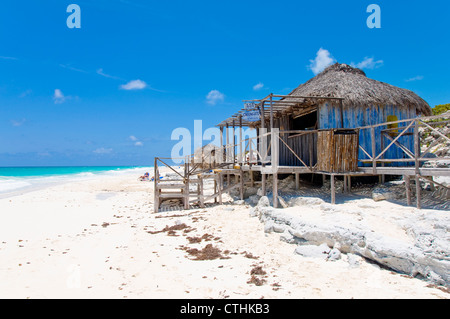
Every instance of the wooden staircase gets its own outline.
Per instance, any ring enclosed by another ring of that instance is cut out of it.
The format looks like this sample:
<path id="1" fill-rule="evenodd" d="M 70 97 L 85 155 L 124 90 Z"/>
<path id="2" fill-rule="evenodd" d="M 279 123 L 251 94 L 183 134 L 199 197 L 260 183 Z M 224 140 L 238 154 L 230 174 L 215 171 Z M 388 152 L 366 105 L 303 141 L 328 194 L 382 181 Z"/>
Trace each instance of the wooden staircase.
<path id="1" fill-rule="evenodd" d="M 202 208 L 205 207 L 205 202 L 214 199 L 214 203 L 222 204 L 222 194 L 236 188 L 240 188 L 241 197 L 243 200 L 244 182 L 243 171 L 240 169 L 224 169 L 220 167 L 217 169 L 202 169 L 200 165 L 194 165 L 190 167 L 189 161 L 185 161 L 183 173 L 166 163 L 164 158 L 155 158 L 154 191 L 154 212 L 159 213 L 163 201 L 172 200 L 179 200 L 185 210 L 190 209 L 192 205 L 197 205 Z M 167 179 L 161 178 L 159 167 L 160 163 L 174 172 L 175 179 Z M 213 194 L 205 195 L 204 183 L 206 179 L 214 180 L 214 186 Z M 232 180 L 236 180 L 236 185 L 231 185 L 229 175 L 233 175 L 238 176 Z M 228 175 L 226 187 L 224 189 L 224 175 Z M 193 185 L 197 186 L 195 192 L 189 187 Z"/>

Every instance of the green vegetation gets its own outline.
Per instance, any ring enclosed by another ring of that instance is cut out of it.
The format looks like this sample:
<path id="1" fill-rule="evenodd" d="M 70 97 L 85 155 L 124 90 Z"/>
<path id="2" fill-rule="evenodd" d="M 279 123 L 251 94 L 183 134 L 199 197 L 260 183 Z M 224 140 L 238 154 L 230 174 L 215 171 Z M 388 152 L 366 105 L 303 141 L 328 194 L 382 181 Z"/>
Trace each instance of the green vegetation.
<path id="1" fill-rule="evenodd" d="M 444 104 L 442 105 L 438 105 L 433 108 L 432 111 L 434 115 L 439 115 L 444 113 L 450 110 L 450 104 Z"/>

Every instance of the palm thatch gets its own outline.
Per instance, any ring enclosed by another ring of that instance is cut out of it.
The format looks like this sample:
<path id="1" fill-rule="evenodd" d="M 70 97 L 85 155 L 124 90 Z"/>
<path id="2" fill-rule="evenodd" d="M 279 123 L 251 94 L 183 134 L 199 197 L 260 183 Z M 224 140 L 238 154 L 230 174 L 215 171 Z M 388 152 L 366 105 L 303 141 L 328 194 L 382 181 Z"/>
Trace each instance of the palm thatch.
<path id="1" fill-rule="evenodd" d="M 326 97 L 335 97 L 344 98 L 343 103 L 344 107 L 353 107 L 374 105 L 383 106 L 388 105 L 402 107 L 415 107 L 418 112 L 426 116 L 433 115 L 429 104 L 412 91 L 396 87 L 389 84 L 368 78 L 363 71 L 345 64 L 336 63 L 326 69 L 315 77 L 293 90 L 289 95 L 293 97 L 297 96 Z M 297 99 L 285 98 L 286 101 L 292 100 L 297 101 L 302 100 L 304 106 L 311 104 L 320 103 L 320 100 L 306 99 Z"/>

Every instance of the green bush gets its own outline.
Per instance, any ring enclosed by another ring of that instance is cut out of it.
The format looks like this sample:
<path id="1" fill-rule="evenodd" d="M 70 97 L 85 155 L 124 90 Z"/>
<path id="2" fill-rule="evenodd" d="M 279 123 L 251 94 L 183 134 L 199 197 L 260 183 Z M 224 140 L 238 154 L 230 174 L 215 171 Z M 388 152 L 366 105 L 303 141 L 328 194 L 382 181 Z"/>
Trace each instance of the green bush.
<path id="1" fill-rule="evenodd" d="M 442 105 L 438 105 L 433 108 L 432 111 L 434 115 L 439 115 L 446 112 L 450 110 L 450 104 L 444 104 Z"/>

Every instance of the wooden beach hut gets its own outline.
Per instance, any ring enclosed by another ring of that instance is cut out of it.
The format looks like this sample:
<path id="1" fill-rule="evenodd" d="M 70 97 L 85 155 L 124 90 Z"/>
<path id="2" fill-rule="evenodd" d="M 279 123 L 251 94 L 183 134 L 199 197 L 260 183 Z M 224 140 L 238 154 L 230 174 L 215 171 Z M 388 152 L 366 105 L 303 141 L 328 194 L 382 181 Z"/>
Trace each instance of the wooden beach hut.
<path id="1" fill-rule="evenodd" d="M 159 163 L 167 166 L 165 159 L 155 157 L 155 212 L 159 209 L 160 200 L 177 196 L 183 198 L 185 209 L 198 202 L 201 208 L 211 199 L 222 204 L 222 194 L 238 188 L 243 200 L 246 184 L 252 187 L 260 182 L 262 195 L 266 194 L 267 176 L 272 175 L 273 206 L 278 208 L 278 175 L 294 174 L 297 188 L 300 174 L 318 174 L 330 179 L 331 202 L 335 203 L 335 177 L 340 176 L 344 182 L 344 192 L 351 190 L 351 176 L 379 176 L 382 182 L 384 175 L 403 175 L 408 205 L 412 203 L 410 178 L 415 178 L 417 208 L 421 208 L 420 197 L 421 189 L 420 180 L 425 180 L 440 187 L 447 188 L 433 180 L 433 176 L 450 176 L 450 168 L 428 167 L 422 164 L 449 158 L 431 158 L 426 154 L 440 141 L 450 142 L 450 138 L 439 131 L 437 126 L 450 122 L 449 116 L 434 116 L 428 103 L 411 91 L 369 78 L 363 71 L 349 65 L 336 63 L 295 89 L 287 95 L 270 94 L 262 99 L 245 101 L 245 108 L 218 124 L 220 131 L 220 147 L 201 148 L 201 152 L 185 158 L 184 173 L 177 173 L 181 178 L 177 185 L 167 185 L 157 177 Z M 439 136 L 437 140 L 421 150 L 421 130 Z M 206 177 L 214 180 L 214 194 L 205 195 L 203 191 L 203 181 Z M 242 127 L 254 128 L 256 132 L 253 137 L 244 138 Z M 189 184 L 197 184 L 199 191 L 193 194 L 189 191 Z M 163 193 L 165 188 L 180 188 L 179 193 Z M 253 172 L 261 174 L 261 181 L 254 179 Z M 244 172 L 248 172 L 249 177 L 245 177 Z"/>
<path id="2" fill-rule="evenodd" d="M 391 128 L 381 126 L 374 128 L 374 133 L 369 130 L 352 131 L 348 130 L 382 123 L 399 121 L 433 114 L 427 102 L 411 91 L 382 82 L 368 78 L 364 71 L 345 64 L 336 63 L 305 83 L 296 88 L 288 96 L 281 96 L 275 101 L 266 100 L 264 113 L 265 123 L 258 122 L 254 123 L 254 127 L 278 128 L 281 132 L 288 131 L 319 130 L 313 134 L 306 134 L 286 133 L 280 135 L 284 142 L 280 144 L 279 165 L 298 166 L 306 165 L 313 166 L 318 163 L 318 151 L 329 159 L 331 155 L 322 149 L 318 150 L 318 146 L 327 144 L 319 143 L 318 138 L 328 133 L 320 131 L 332 130 L 334 136 L 343 135 L 354 137 L 341 140 L 343 144 L 330 146 L 341 148 L 343 154 L 347 151 L 358 152 L 353 161 L 369 159 L 363 150 L 372 150 L 374 145 L 377 155 L 390 143 L 395 139 L 401 129 L 402 124 L 394 123 Z M 413 127 L 410 127 L 383 155 L 383 159 L 406 159 L 408 152 L 414 151 Z M 398 162 L 393 163 L 385 162 L 385 166 L 394 165 L 406 165 Z M 370 165 L 360 161 L 359 166 Z M 272 111 L 269 104 L 272 103 Z"/>

